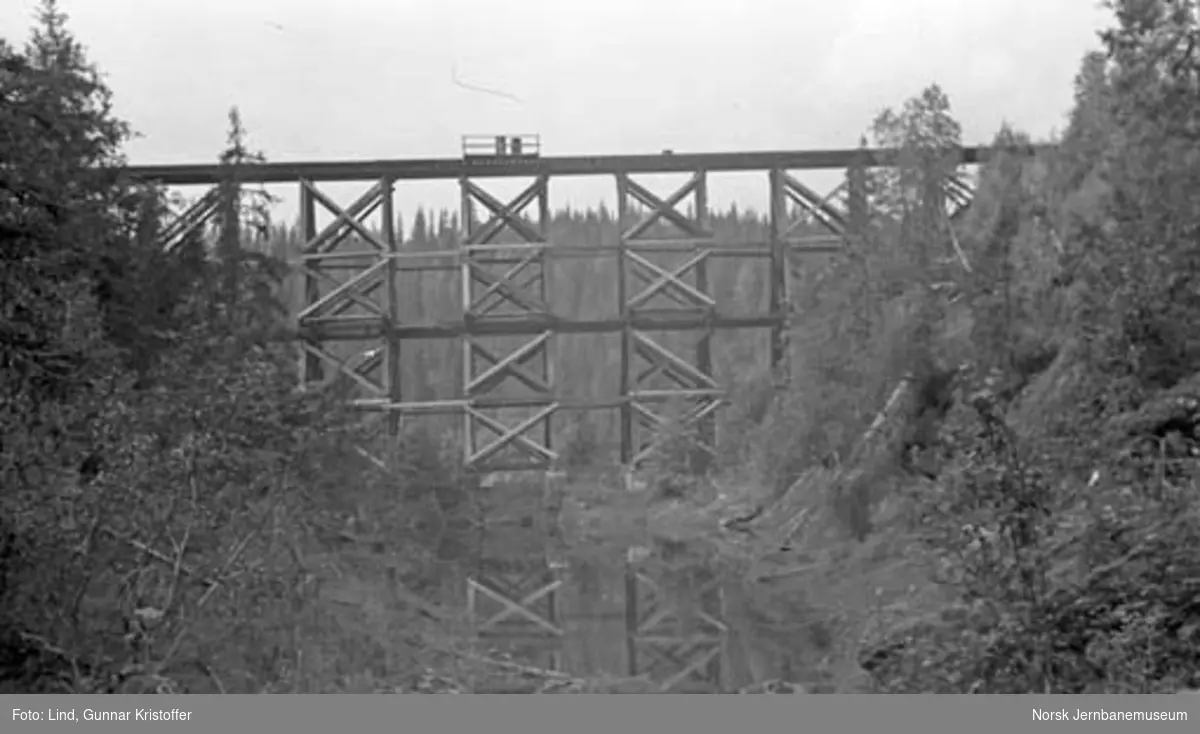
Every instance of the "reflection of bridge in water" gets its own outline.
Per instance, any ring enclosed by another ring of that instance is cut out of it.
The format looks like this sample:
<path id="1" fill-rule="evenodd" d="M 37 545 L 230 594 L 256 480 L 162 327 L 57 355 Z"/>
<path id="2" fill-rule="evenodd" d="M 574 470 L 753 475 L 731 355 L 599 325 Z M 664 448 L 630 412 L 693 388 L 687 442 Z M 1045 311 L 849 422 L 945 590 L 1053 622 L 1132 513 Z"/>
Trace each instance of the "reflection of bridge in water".
<path id="1" fill-rule="evenodd" d="M 717 692 L 737 686 L 727 673 L 728 633 L 722 578 L 711 569 L 681 557 L 691 552 L 687 544 L 643 536 L 643 544 L 628 545 L 628 538 L 597 543 L 578 537 L 564 537 L 559 504 L 561 475 L 551 474 L 540 500 L 530 486 L 491 487 L 484 519 L 440 536 L 439 563 L 457 573 L 439 573 L 443 582 L 434 589 L 422 589 L 420 595 L 446 609 L 466 609 L 468 633 L 476 649 L 494 650 L 530 666 L 562 672 L 575 677 L 643 677 L 653 682 L 653 689 L 665 692 Z M 665 574 L 655 560 L 676 561 L 678 570 Z"/>
<path id="2" fill-rule="evenodd" d="M 773 681 L 802 681 L 806 688 L 828 682 L 829 634 L 825 605 L 810 606 L 801 583 L 773 571 L 813 560 L 802 550 L 778 549 L 763 556 L 719 531 L 719 518 L 680 506 L 652 503 L 647 492 L 627 492 L 617 477 L 573 477 L 565 492 L 561 473 L 542 486 L 528 476 L 457 496 L 470 502 L 407 505 L 393 518 L 361 507 L 324 556 L 313 560 L 322 573 L 319 617 L 330 620 L 372 650 L 373 674 L 381 679 L 412 672 L 411 662 L 431 673 L 449 662 L 457 673 L 441 683 L 413 684 L 430 693 L 446 685 L 476 692 L 728 692 L 768 688 Z M 765 527 L 761 540 L 787 537 Z"/>

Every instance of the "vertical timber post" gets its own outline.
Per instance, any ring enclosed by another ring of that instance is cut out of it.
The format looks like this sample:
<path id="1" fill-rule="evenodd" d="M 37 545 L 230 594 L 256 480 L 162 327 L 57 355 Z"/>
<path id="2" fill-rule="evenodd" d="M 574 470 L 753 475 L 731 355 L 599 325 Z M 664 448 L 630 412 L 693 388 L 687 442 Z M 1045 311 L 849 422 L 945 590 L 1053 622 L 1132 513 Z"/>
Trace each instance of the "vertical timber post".
<path id="1" fill-rule="evenodd" d="M 232 309 L 236 306 L 239 292 L 239 274 L 241 242 L 241 226 L 240 208 L 241 199 L 240 166 L 236 161 L 224 166 L 224 175 L 218 185 L 220 213 L 219 218 L 218 260 L 221 264 L 222 278 L 222 296 L 227 308 Z"/>
<path id="2" fill-rule="evenodd" d="M 467 176 L 459 178 L 461 194 L 462 219 L 464 232 L 456 249 L 460 275 L 461 313 L 467 327 L 458 338 L 461 354 L 461 375 L 456 398 L 463 400 L 462 421 L 463 461 L 468 464 L 475 451 L 474 421 L 470 412 L 472 407 L 468 400 L 468 388 L 471 383 L 473 352 L 469 321 L 472 308 L 472 276 L 469 243 L 474 232 L 473 204 Z"/>
<path id="3" fill-rule="evenodd" d="M 770 169 L 769 174 L 769 192 L 770 284 L 769 290 L 770 314 L 778 320 L 772 328 L 770 353 L 771 365 L 777 381 L 787 383 L 789 376 L 787 333 L 790 307 L 787 283 L 788 265 L 788 245 L 783 238 L 786 231 L 787 210 L 785 190 L 782 169 Z"/>
<path id="4" fill-rule="evenodd" d="M 696 172 L 697 181 L 695 191 L 696 222 L 700 230 L 707 233 L 709 220 L 708 214 L 707 173 L 704 169 Z M 711 376 L 713 372 L 711 347 L 713 332 L 711 323 L 706 323 L 696 346 L 695 357 L 697 369 L 705 375 Z M 697 429 L 703 445 L 715 451 L 716 445 L 716 428 L 715 415 L 711 413 L 700 419 Z M 695 270 L 697 291 L 709 295 L 708 263 L 707 258 L 698 263 Z M 706 474 L 711 465 L 712 454 L 705 450 L 695 451 L 696 464 L 691 468 L 699 474 Z"/>
<path id="5" fill-rule="evenodd" d="M 620 373 L 620 464 L 628 470 L 632 470 L 631 464 L 634 454 L 633 417 L 630 393 L 633 388 L 631 372 L 631 347 L 632 335 L 631 310 L 628 303 L 626 226 L 629 218 L 627 178 L 625 172 L 618 172 L 616 176 L 617 190 L 617 221 L 619 237 L 617 245 L 617 297 L 621 324 Z"/>
<path id="6" fill-rule="evenodd" d="M 862 292 L 863 302 L 860 306 L 859 314 L 859 328 L 864 339 L 869 339 L 874 310 L 874 301 L 872 293 L 872 274 L 870 270 L 870 259 L 867 252 L 869 219 L 868 212 L 866 166 L 867 162 L 863 154 L 859 153 L 853 160 L 846 173 L 847 205 L 846 247 L 850 257 L 860 262 L 859 276 L 862 280 Z"/>
<path id="7" fill-rule="evenodd" d="M 633 677 L 638 675 L 638 662 L 637 647 L 640 622 L 639 616 L 637 571 L 632 558 L 632 548 L 627 554 L 624 570 L 625 602 L 625 638 L 627 671 L 629 676 Z"/>
<path id="8" fill-rule="evenodd" d="M 396 438 L 399 433 L 401 415 L 397 405 L 402 402 L 401 363 L 401 342 L 397 331 L 400 321 L 400 312 L 398 274 L 398 244 L 395 229 L 394 196 L 394 180 L 386 176 L 382 181 L 381 202 L 382 235 L 387 248 L 388 265 L 385 270 L 387 281 L 386 293 L 388 312 L 386 339 L 386 383 L 388 391 L 389 408 L 386 417 L 386 426 L 389 437 L 389 454 L 396 450 Z"/>
<path id="9" fill-rule="evenodd" d="M 539 234 L 546 249 L 543 249 L 539 267 L 541 268 L 540 287 L 540 294 L 542 301 L 553 313 L 554 305 L 551 299 L 553 291 L 551 283 L 553 258 L 549 257 L 551 216 L 549 196 L 549 175 L 542 175 L 539 180 L 538 204 Z M 546 384 L 557 392 L 554 373 L 557 354 L 558 330 L 553 330 L 542 350 L 543 368 Z M 553 449 L 553 429 L 555 415 L 551 414 L 544 422 L 544 444 L 547 449 Z"/>
<path id="10" fill-rule="evenodd" d="M 848 220 L 852 234 L 861 237 L 865 230 L 867 222 L 866 162 L 860 153 L 855 159 L 847 171 L 847 206 Z"/>
<path id="11" fill-rule="evenodd" d="M 302 241 L 307 244 L 313 241 L 317 236 L 315 199 L 307 182 L 302 180 L 299 184 L 300 202 L 300 225 Z M 321 260 L 317 258 L 303 258 L 304 309 L 320 301 L 319 283 L 317 272 L 321 267 Z M 300 356 L 300 373 L 301 387 L 306 388 L 313 382 L 322 382 L 324 378 L 323 365 L 318 357 L 307 350 L 303 350 Z"/>
<path id="12" fill-rule="evenodd" d="M 466 243 L 475 229 L 474 205 L 467 186 L 466 185 L 468 179 L 464 177 L 460 179 L 461 199 L 461 211 L 460 215 L 462 231 L 461 242 Z"/>

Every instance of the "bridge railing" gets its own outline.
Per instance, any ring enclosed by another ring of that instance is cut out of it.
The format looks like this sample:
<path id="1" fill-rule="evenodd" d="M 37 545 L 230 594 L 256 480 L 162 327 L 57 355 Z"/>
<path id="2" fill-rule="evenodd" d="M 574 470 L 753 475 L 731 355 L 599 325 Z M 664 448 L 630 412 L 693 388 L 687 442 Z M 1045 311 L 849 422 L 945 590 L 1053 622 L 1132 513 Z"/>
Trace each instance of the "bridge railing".
<path id="1" fill-rule="evenodd" d="M 541 143 L 540 136 L 536 134 L 507 134 L 505 135 L 464 135 L 462 139 L 462 152 L 464 158 L 494 157 L 499 158 L 518 157 L 539 157 L 541 152 Z"/>

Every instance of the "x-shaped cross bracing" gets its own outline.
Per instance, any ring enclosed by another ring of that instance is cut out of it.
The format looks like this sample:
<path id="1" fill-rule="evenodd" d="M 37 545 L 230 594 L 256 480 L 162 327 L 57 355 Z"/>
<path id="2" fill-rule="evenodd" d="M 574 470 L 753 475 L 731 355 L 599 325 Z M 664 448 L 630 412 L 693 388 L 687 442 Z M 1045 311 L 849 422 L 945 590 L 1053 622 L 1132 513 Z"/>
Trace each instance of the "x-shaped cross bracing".
<path id="1" fill-rule="evenodd" d="M 487 286 L 483 293 L 472 298 L 467 314 L 477 317 L 483 316 L 508 303 L 527 313 L 544 314 L 549 312 L 549 307 L 540 294 L 534 293 L 532 287 L 544 282 L 544 252 L 540 248 L 525 256 L 500 276 L 490 271 L 484 265 L 468 259 L 464 261 L 472 293 L 474 283 Z M 516 281 L 533 264 L 538 268 L 522 281 Z M 486 303 L 491 298 L 493 303 Z"/>
<path id="2" fill-rule="evenodd" d="M 558 409 L 556 402 L 541 407 L 530 416 L 511 427 L 473 406 L 467 406 L 465 410 L 468 421 L 468 435 L 466 464 L 471 467 L 479 467 L 482 463 L 507 447 L 512 447 L 532 459 L 539 465 L 550 464 L 557 460 L 557 453 L 546 446 L 530 438 L 526 434 L 545 421 Z M 479 449 L 475 448 L 477 436 L 474 429 L 476 425 L 483 426 L 499 436 L 494 441 Z"/>
<path id="3" fill-rule="evenodd" d="M 383 204 L 385 197 L 389 195 L 390 184 L 382 180 L 377 182 L 349 206 L 343 209 L 308 180 L 302 178 L 301 182 L 302 191 L 334 215 L 334 220 L 307 242 L 303 248 L 305 254 L 327 253 L 337 248 L 344 239 L 352 234 L 358 234 L 365 242 L 379 251 L 385 251 L 389 248 L 362 222 Z"/>
<path id="4" fill-rule="evenodd" d="M 648 429 L 651 438 L 642 444 L 639 450 L 632 459 L 632 464 L 637 465 L 648 459 L 665 439 L 665 430 L 673 422 L 685 426 L 696 425 L 717 411 L 723 403 L 718 397 L 706 397 L 698 401 L 692 409 L 680 416 L 672 417 L 657 413 L 641 402 L 632 401 L 631 406 L 640 425 Z M 716 448 L 698 440 L 696 446 L 712 456 L 716 455 Z"/>
<path id="5" fill-rule="evenodd" d="M 331 291 L 299 312 L 298 319 L 302 321 L 326 315 L 335 316 L 344 312 L 356 304 L 381 317 L 386 315 L 382 307 L 368 297 L 386 281 L 388 260 L 381 259 L 345 282 L 340 284 L 325 272 L 305 267 L 301 271 L 308 276 L 320 279 L 335 286 Z M 333 313 L 325 314 L 332 309 Z"/>
<path id="6" fill-rule="evenodd" d="M 639 651 L 647 653 L 654 661 L 651 665 L 643 668 L 640 672 L 654 674 L 657 668 L 661 667 L 674 672 L 659 684 L 659 691 L 665 693 L 672 691 L 681 683 L 694 676 L 699 681 L 705 680 L 704 670 L 722 651 L 721 639 L 708 636 L 696 636 L 691 638 L 655 639 L 636 639 Z"/>
<path id="7" fill-rule="evenodd" d="M 635 331 L 632 336 L 635 353 L 650 364 L 650 368 L 637 376 L 637 383 L 640 384 L 656 374 L 662 374 L 683 388 L 693 390 L 718 389 L 719 387 L 714 377 L 705 373 L 682 358 L 643 334 Z"/>
<path id="8" fill-rule="evenodd" d="M 669 221 L 689 237 L 703 239 L 711 238 L 711 233 L 705 232 L 699 223 L 688 218 L 677 209 L 678 205 L 688 196 L 696 192 L 704 180 L 704 174 L 700 172 L 695 174 L 674 193 L 665 199 L 659 197 L 640 184 L 623 174 L 619 174 L 628 194 L 651 210 L 642 220 L 622 234 L 624 240 L 634 240 L 640 237 L 656 223 L 661 220 Z"/>
<path id="9" fill-rule="evenodd" d="M 383 362 L 384 350 L 380 349 L 367 350 L 345 360 L 340 360 L 319 347 L 307 341 L 301 341 L 301 348 L 306 353 L 335 369 L 325 378 L 320 386 L 322 388 L 329 387 L 339 374 L 347 376 L 373 396 L 382 398 L 386 393 L 386 387 L 367 377 L 368 373 L 375 369 Z"/>
<path id="10" fill-rule="evenodd" d="M 472 378 L 466 386 L 465 391 L 469 398 L 489 393 L 510 377 L 517 380 L 536 393 L 548 396 L 551 392 L 551 387 L 547 379 L 525 368 L 526 364 L 536 358 L 545 355 L 545 348 L 553 333 L 548 331 L 541 334 L 502 358 L 484 347 L 473 339 L 468 342 L 472 361 L 472 374 L 474 370 L 474 356 L 478 355 L 489 362 L 491 366 L 482 373 Z"/>
<path id="11" fill-rule="evenodd" d="M 846 216 L 833 203 L 841 190 L 840 186 L 824 198 L 791 175 L 785 172 L 780 177 L 783 193 L 806 213 L 798 221 L 791 223 L 782 236 L 786 237 L 791 236 L 799 228 L 813 221 L 819 223 L 836 236 L 844 236 L 846 227 Z"/>
<path id="12" fill-rule="evenodd" d="M 721 652 L 723 639 L 729 630 L 725 623 L 701 609 L 696 611 L 695 617 L 708 625 L 713 632 L 686 636 L 655 634 L 673 616 L 679 616 L 677 607 L 666 604 L 659 585 L 643 573 L 635 572 L 635 578 L 642 585 L 649 587 L 651 604 L 657 600 L 659 608 L 641 620 L 635 629 L 627 631 L 641 650 L 650 654 L 656 661 L 677 670 L 660 684 L 660 691 L 668 692 L 692 676 L 702 677 L 702 672 Z M 718 581 L 711 581 L 699 590 L 699 597 L 720 586 Z"/>
<path id="13" fill-rule="evenodd" d="M 642 572 L 635 572 L 635 578 L 642 584 L 648 587 L 652 593 L 651 600 L 658 602 L 658 609 L 648 615 L 640 621 L 636 630 L 637 635 L 649 635 L 673 617 L 678 615 L 678 606 L 666 603 L 660 585 Z M 723 634 L 728 631 L 727 624 L 701 609 L 695 611 L 695 617 L 711 626 L 716 634 Z M 719 588 L 720 582 L 715 580 L 704 584 L 697 590 L 696 597 L 701 598 L 706 594 Z"/>
<path id="14" fill-rule="evenodd" d="M 686 645 L 670 650 L 665 649 L 655 644 L 643 643 L 642 648 L 660 661 L 678 669 L 676 673 L 665 679 L 659 686 L 659 692 L 667 693 L 692 676 L 703 680 L 703 669 L 711 663 L 721 652 L 721 645 L 717 643 L 698 643 Z M 691 655 L 690 660 L 686 659 Z"/>
<path id="15" fill-rule="evenodd" d="M 518 616 L 555 636 L 562 636 L 563 630 L 545 617 L 534 612 L 531 608 L 534 604 L 558 590 L 562 585 L 562 580 L 553 580 L 516 600 L 474 579 L 468 579 L 468 592 L 471 597 L 469 603 L 473 611 L 478 611 L 474 601 L 475 594 L 478 593 L 500 604 L 503 608 L 475 626 L 477 632 L 489 631 L 502 621 Z"/>
<path id="16" fill-rule="evenodd" d="M 658 294 L 670 297 L 678 303 L 708 309 L 716 309 L 716 302 L 712 297 L 683 280 L 685 275 L 707 261 L 710 253 L 706 250 L 700 251 L 683 263 L 669 271 L 638 254 L 631 248 L 626 250 L 626 257 L 633 266 L 632 272 L 649 284 L 646 288 L 629 299 L 626 305 L 631 310 L 636 309 Z"/>
<path id="17" fill-rule="evenodd" d="M 544 242 L 544 234 L 522 216 L 521 212 L 535 200 L 545 195 L 548 177 L 540 176 L 529 186 L 506 205 L 479 186 L 468 180 L 464 179 L 461 184 L 468 211 L 464 212 L 468 231 L 465 245 L 477 245 L 490 243 L 507 227 L 527 242 L 534 243 Z M 468 215 L 471 200 L 479 202 L 491 212 L 491 216 L 487 222 L 476 228 Z M 547 222 L 541 222 L 541 227 L 545 226 Z"/>

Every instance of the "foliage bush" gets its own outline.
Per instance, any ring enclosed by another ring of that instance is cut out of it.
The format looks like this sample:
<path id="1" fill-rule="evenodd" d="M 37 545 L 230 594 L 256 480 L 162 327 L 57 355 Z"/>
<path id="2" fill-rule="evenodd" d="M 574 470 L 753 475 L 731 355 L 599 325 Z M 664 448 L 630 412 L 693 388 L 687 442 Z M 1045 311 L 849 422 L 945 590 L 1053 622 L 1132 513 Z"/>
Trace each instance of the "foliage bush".
<path id="1" fill-rule="evenodd" d="M 160 196 L 114 175 L 128 128 L 112 117 L 108 92 L 68 31 L 55 2 L 45 1 L 30 46 L 22 52 L 0 45 L 5 140 L 0 175 L 3 304 L 0 417 L 0 527 L 4 540 L 0 566 L 1 684 L 4 690 L 135 691 L 205 691 L 324 690 L 341 684 L 347 667 L 382 676 L 404 673 L 413 661 L 393 659 L 405 648 L 369 638 L 355 642 L 345 630 L 330 637 L 321 596 L 323 550 L 370 497 L 392 497 L 386 481 L 354 451 L 367 439 L 359 422 L 331 397 L 296 393 L 295 356 L 276 298 L 285 268 L 255 244 L 255 231 L 265 229 L 261 194 L 224 187 L 226 207 L 216 232 L 217 258 L 205 257 L 206 238 L 194 235 L 169 257 L 157 247 Z M 237 167 L 252 160 L 236 110 L 231 114 L 230 147 L 221 158 L 233 182 Z M 383 653 L 391 667 L 370 662 Z"/>
<path id="2" fill-rule="evenodd" d="M 892 604 L 861 644 L 858 658 L 879 692 L 1157 692 L 1195 685 L 1197 608 L 1192 600 L 1196 566 L 1183 552 L 1196 533 L 1194 382 L 1197 371 L 1193 305 L 1196 208 L 1179 198 L 1194 176 L 1197 11 L 1193 3 L 1113 2 L 1114 27 L 1102 35 L 1106 48 L 1083 59 L 1069 124 L 1056 150 L 1030 155 L 1030 138 L 1005 126 L 994 141 L 999 154 L 982 167 L 973 207 L 951 232 L 938 226 L 928 183 L 951 173 L 936 153 L 952 145 L 955 126 L 942 120 L 949 108 L 935 87 L 878 120 L 874 136 L 901 149 L 896 170 L 870 178 L 875 212 L 892 215 L 871 224 L 856 268 L 873 274 L 866 296 L 855 280 L 854 258 L 831 271 L 830 289 L 818 282 L 791 339 L 804 347 L 795 385 L 773 405 L 769 422 L 787 441 L 776 445 L 768 464 L 792 462 L 791 477 L 833 450 L 845 466 L 823 497 L 846 531 L 836 543 L 902 547 L 924 571 L 915 584 L 935 586 L 955 601 L 947 606 Z M 927 420 L 915 391 L 862 453 L 847 452 L 902 372 L 913 385 L 960 363 L 968 365 L 952 406 Z M 937 450 L 927 478 L 916 479 L 898 470 L 915 435 Z M 858 304 L 857 332 L 843 325 Z M 892 339 L 901 347 L 890 354 L 878 346 Z M 887 325 L 888 313 L 905 315 Z"/>
<path id="3" fill-rule="evenodd" d="M 1087 56 L 1077 83 L 1077 104 L 1055 161 L 1019 164 L 1004 155 L 985 171 L 973 238 L 981 282 L 973 290 L 976 354 L 1000 377 L 942 429 L 953 458 L 936 483 L 911 488 L 909 529 L 919 540 L 939 583 L 955 590 L 959 605 L 891 631 L 867 645 L 861 658 L 879 690 L 898 692 L 1164 692 L 1197 685 L 1196 561 L 1187 552 L 1197 533 L 1196 369 L 1191 299 L 1183 295 L 1193 277 L 1195 207 L 1171 198 L 1188 189 L 1195 170 L 1187 157 L 1195 137 L 1195 105 L 1185 94 L 1195 86 L 1197 22 L 1194 3 L 1114 3 L 1116 25 L 1103 35 L 1108 53 Z M 1024 142 L 1007 130 L 998 141 L 1010 146 Z M 1076 312 L 1054 312 L 1065 296 Z"/>

